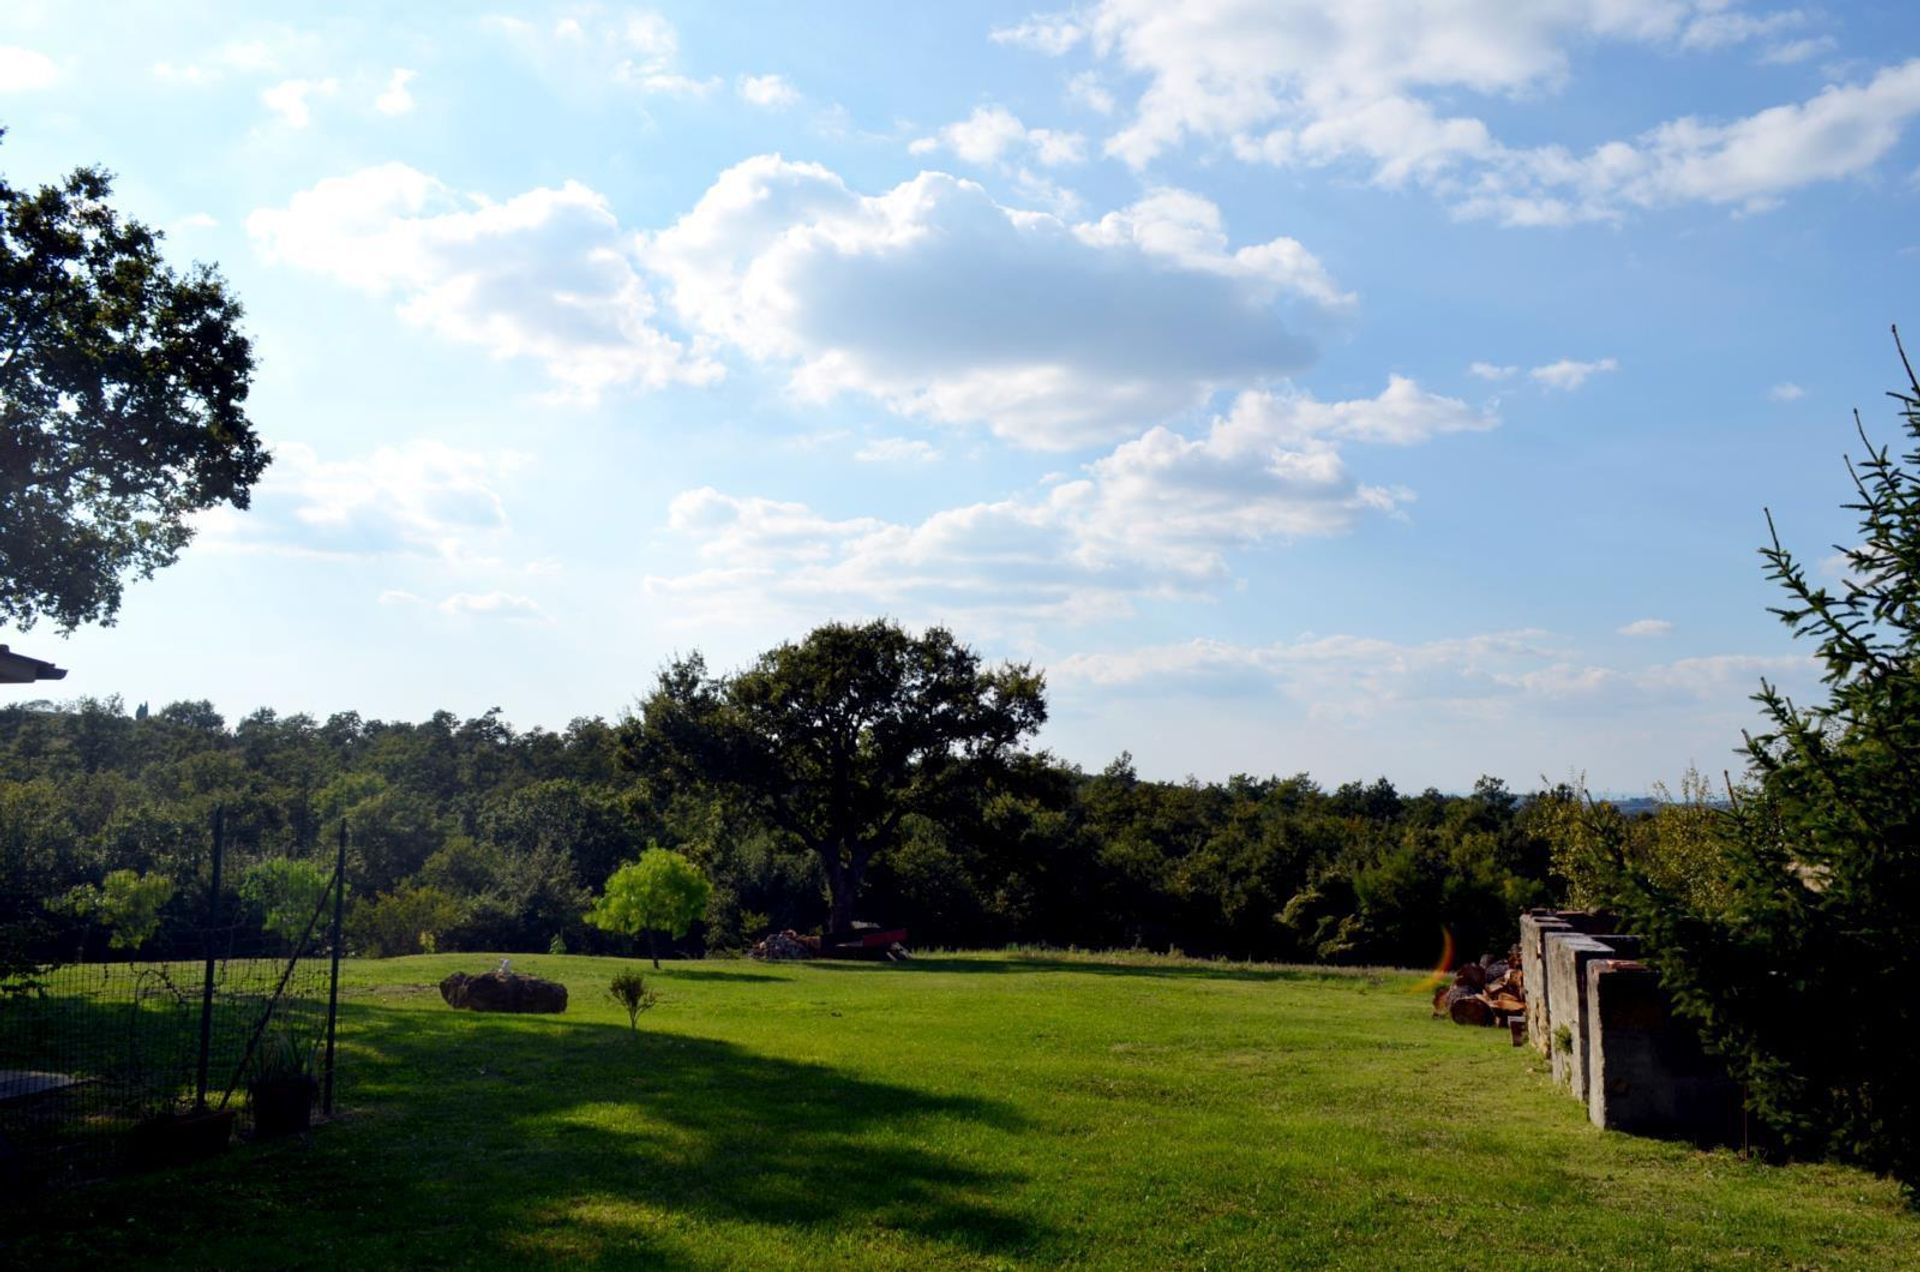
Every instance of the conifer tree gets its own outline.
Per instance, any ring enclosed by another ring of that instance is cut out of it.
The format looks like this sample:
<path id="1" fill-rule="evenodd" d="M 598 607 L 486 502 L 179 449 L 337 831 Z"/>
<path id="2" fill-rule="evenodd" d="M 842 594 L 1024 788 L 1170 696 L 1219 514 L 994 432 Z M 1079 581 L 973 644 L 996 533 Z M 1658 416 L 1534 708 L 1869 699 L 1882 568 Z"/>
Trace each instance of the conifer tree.
<path id="1" fill-rule="evenodd" d="M 1749 772 L 1725 822 L 1725 886 L 1711 910 L 1651 881 L 1644 871 L 1626 871 L 1624 907 L 1651 941 L 1663 982 L 1745 1087 L 1750 1108 L 1792 1153 L 1840 1155 L 1893 1175 L 1914 1195 L 1920 1184 L 1920 1087 L 1912 1048 L 1920 1033 L 1920 384 L 1901 349 L 1908 388 L 1893 394 L 1903 420 L 1905 454 L 1874 446 L 1855 416 L 1866 455 L 1849 466 L 1860 528 L 1858 543 L 1840 548 L 1845 571 L 1835 587 L 1816 583 L 1768 522 L 1771 542 L 1760 553 L 1787 600 L 1771 611 L 1816 649 L 1826 701 L 1804 707 L 1767 682 L 1756 696 L 1766 725 L 1746 738 Z"/>

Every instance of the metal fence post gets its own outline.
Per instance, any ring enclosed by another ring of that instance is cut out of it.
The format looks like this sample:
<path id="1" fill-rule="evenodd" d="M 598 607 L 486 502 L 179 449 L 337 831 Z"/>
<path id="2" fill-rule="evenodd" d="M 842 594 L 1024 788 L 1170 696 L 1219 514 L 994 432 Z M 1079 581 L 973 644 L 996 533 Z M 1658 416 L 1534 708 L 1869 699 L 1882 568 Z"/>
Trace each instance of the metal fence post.
<path id="1" fill-rule="evenodd" d="M 336 862 L 334 908 L 330 935 L 331 949 L 331 962 L 323 1085 L 322 1114 L 331 1117 L 334 1107 L 335 1065 L 335 1048 L 342 938 L 345 878 L 347 859 L 348 831 L 345 819 L 340 822 Z"/>
<path id="2" fill-rule="evenodd" d="M 211 875 L 205 937 L 206 943 L 196 1076 L 196 1109 L 205 1112 L 210 1058 L 212 1012 L 215 978 L 215 929 L 219 911 L 224 843 L 224 806 L 216 805 L 213 816 Z"/>

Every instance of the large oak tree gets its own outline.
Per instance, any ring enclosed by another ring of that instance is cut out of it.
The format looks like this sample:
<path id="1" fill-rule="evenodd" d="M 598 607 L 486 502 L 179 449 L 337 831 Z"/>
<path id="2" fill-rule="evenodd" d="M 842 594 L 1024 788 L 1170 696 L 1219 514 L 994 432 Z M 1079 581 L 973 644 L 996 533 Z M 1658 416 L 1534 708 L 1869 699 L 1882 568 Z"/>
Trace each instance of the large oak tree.
<path id="1" fill-rule="evenodd" d="M 160 235 L 110 207 L 111 178 L 99 169 L 81 168 L 59 183 L 28 192 L 0 180 L 0 620 L 26 628 L 44 616 L 69 632 L 81 622 L 114 620 L 125 576 L 146 577 L 173 561 L 192 535 L 191 515 L 224 502 L 241 508 L 269 460 L 243 409 L 254 364 L 250 344 L 240 329 L 241 308 L 215 270 L 201 264 L 177 273 L 161 258 Z"/>
<path id="2" fill-rule="evenodd" d="M 981 788 L 982 779 L 1045 721 L 1043 676 L 1024 663 L 990 667 L 941 627 L 914 636 L 888 620 L 859 625 L 829 624 L 761 655 L 750 668 L 729 676 L 712 676 L 698 653 L 674 660 L 622 731 L 623 756 L 663 792 L 701 792 L 739 804 L 777 831 L 791 847 L 815 854 L 824 869 L 831 899 L 830 927 L 848 927 L 870 862 L 899 842 L 902 820 L 911 814 L 936 815 Z"/>

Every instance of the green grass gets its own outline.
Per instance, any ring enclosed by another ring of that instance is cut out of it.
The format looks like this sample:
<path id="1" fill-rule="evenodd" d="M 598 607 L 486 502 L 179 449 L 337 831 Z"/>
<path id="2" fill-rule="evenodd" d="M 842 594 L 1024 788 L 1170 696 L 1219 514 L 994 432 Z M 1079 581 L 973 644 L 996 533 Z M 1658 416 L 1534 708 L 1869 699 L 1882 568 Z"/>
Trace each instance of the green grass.
<path id="1" fill-rule="evenodd" d="M 573 997 L 565 1016 L 508 1018 L 450 1011 L 433 987 L 450 970 L 485 970 L 494 958 L 464 954 L 348 964 L 343 1009 L 343 1118 L 301 1143 L 247 1146 L 199 1167 L 77 1189 L 0 1220 L 0 1262 L 19 1267 L 370 1268 L 565 1266 L 729 1268 L 983 1268 L 1045 1266 L 1168 1268 L 1910 1268 L 1920 1265 L 1920 1223 L 1889 1184 L 1844 1167 L 1752 1164 L 1732 1153 L 1599 1132 L 1504 1033 L 1433 1022 L 1414 978 L 1141 959 L 988 955 L 927 958 L 907 966 L 680 963 L 654 977 L 663 998 L 634 1035 L 605 990 L 619 960 L 516 955 L 514 968 L 565 980 Z"/>

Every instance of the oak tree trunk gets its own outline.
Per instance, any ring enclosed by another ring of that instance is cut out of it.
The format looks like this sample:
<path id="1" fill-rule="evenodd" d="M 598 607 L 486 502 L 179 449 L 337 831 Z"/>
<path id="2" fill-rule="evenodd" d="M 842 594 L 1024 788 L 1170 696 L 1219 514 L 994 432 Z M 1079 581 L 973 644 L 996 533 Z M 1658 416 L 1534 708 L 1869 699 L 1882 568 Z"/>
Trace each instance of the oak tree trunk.
<path id="1" fill-rule="evenodd" d="M 844 932 L 850 927 L 853 919 L 854 890 L 844 871 L 836 871 L 829 876 L 830 898 L 829 932 Z"/>
<path id="2" fill-rule="evenodd" d="M 857 864 L 836 853 L 825 860 L 830 898 L 829 932 L 844 932 L 850 928 L 854 918 L 854 909 L 864 872 L 863 864 Z"/>

